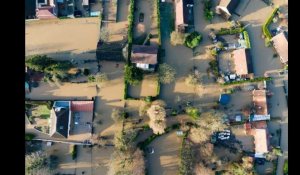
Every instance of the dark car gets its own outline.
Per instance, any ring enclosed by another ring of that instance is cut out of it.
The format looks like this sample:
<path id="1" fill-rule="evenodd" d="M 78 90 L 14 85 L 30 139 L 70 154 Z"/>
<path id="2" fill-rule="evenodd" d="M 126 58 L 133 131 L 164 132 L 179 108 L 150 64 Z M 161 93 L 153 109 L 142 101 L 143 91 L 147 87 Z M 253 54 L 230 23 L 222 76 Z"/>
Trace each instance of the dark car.
<path id="1" fill-rule="evenodd" d="M 82 12 L 78 10 L 77 10 L 75 11 L 74 12 L 74 16 L 77 17 L 82 17 Z"/>
<path id="2" fill-rule="evenodd" d="M 139 22 L 143 22 L 144 20 L 144 13 L 140 13 L 139 16 Z"/>
<path id="3" fill-rule="evenodd" d="M 153 154 L 154 152 L 154 148 L 152 147 L 148 147 L 147 146 L 146 151 L 148 154 Z"/>

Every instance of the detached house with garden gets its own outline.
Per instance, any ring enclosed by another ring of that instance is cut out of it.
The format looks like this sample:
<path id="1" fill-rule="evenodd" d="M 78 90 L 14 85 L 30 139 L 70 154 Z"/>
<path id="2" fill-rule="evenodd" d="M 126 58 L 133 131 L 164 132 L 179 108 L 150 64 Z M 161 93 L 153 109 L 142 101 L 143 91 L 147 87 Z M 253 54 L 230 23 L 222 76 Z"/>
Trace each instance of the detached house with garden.
<path id="1" fill-rule="evenodd" d="M 148 45 L 150 46 L 144 45 L 133 45 L 132 48 L 131 58 L 131 62 L 135 64 L 135 66 L 141 69 L 148 71 L 154 71 L 156 66 L 158 62 L 157 61 L 158 47 L 154 45 Z"/>
<path id="2" fill-rule="evenodd" d="M 92 123 L 93 117 L 94 101 L 55 101 L 51 110 L 50 117 L 50 129 L 49 134 L 51 138 L 58 139 L 67 139 L 71 141 L 87 141 L 91 139 L 92 133 Z"/>
<path id="3" fill-rule="evenodd" d="M 175 30 L 179 32 L 185 33 L 193 29 L 194 27 L 194 0 L 176 0 L 174 1 L 175 5 Z"/>

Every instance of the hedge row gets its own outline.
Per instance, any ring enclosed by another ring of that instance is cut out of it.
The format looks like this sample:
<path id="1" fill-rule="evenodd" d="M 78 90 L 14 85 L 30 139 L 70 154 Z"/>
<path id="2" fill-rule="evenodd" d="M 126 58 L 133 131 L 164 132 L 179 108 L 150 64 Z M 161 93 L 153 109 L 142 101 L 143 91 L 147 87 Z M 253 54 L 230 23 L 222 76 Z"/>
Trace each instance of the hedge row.
<path id="1" fill-rule="evenodd" d="M 128 27 L 128 43 L 129 45 L 132 44 L 133 40 L 133 35 L 134 19 L 134 14 L 135 0 L 130 0 L 129 12 L 128 17 L 129 26 Z"/>
<path id="2" fill-rule="evenodd" d="M 273 79 L 270 77 L 258 77 L 256 78 L 247 80 L 235 81 L 231 82 L 227 82 L 221 85 L 225 86 L 230 85 L 241 84 L 250 82 L 254 82 L 269 81 Z"/>
<path id="3" fill-rule="evenodd" d="M 157 23 L 158 30 L 159 44 L 160 46 L 161 44 L 161 35 L 160 20 L 160 0 L 156 0 L 157 15 L 157 21 L 158 25 Z"/>
<path id="4" fill-rule="evenodd" d="M 147 138 L 147 139 L 143 141 L 138 143 L 137 146 L 138 147 L 142 150 L 144 150 L 153 140 L 162 135 L 164 134 L 152 134 L 152 135 Z M 165 134 L 166 134 L 173 130 L 178 129 L 180 128 L 180 124 L 174 124 L 171 126 L 166 128 L 165 130 Z"/>
<path id="5" fill-rule="evenodd" d="M 247 48 L 249 48 L 250 50 L 251 46 L 249 36 L 247 31 L 243 31 L 244 38 L 246 43 Z"/>
<path id="6" fill-rule="evenodd" d="M 36 135 L 31 133 L 26 133 L 25 135 L 25 139 L 26 141 L 30 141 L 36 137 Z"/>
<path id="7" fill-rule="evenodd" d="M 267 20 L 262 27 L 263 33 L 265 36 L 266 37 L 269 39 L 273 38 L 272 37 L 272 36 L 268 28 L 273 19 L 279 8 L 277 6 L 273 11 L 271 15 Z"/>
<path id="8" fill-rule="evenodd" d="M 73 145 L 71 149 L 71 155 L 73 160 L 75 160 L 77 157 L 77 145 Z"/>
<path id="9" fill-rule="evenodd" d="M 240 28 L 231 29 L 227 29 L 221 28 L 221 30 L 217 32 L 217 35 L 231 35 L 240 33 L 244 31 L 246 29 L 243 27 L 238 27 Z"/>

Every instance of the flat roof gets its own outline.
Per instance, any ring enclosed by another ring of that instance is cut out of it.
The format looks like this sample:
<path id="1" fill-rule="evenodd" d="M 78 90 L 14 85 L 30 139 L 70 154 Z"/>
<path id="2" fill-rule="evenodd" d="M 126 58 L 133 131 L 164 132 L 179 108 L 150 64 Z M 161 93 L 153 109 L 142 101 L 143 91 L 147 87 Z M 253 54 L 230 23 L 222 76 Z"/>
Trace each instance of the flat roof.
<path id="1" fill-rule="evenodd" d="M 258 154 L 263 154 L 268 152 L 268 148 L 267 135 L 267 130 L 265 129 L 254 129 L 255 133 L 254 134 L 255 150 L 255 153 Z"/>

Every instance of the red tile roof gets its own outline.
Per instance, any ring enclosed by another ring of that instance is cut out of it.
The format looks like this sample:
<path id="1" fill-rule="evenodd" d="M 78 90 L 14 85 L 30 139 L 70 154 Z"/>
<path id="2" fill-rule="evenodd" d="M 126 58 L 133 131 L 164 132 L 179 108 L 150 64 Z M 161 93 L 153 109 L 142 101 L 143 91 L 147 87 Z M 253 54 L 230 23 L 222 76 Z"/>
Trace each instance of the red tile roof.
<path id="1" fill-rule="evenodd" d="M 273 41 L 273 45 L 279 55 L 281 59 L 282 63 L 284 63 L 288 62 L 288 41 L 284 33 L 285 32 L 281 32 L 281 33 L 275 36 L 271 39 Z"/>
<path id="2" fill-rule="evenodd" d="M 268 115 L 267 102 L 266 94 L 266 90 L 253 90 L 253 102 L 256 110 L 255 114 L 260 115 Z"/>
<path id="3" fill-rule="evenodd" d="M 74 112 L 93 112 L 93 110 L 94 102 L 92 101 L 71 101 L 71 111 Z"/>
<path id="4" fill-rule="evenodd" d="M 157 64 L 157 57 L 158 47 L 156 46 L 137 45 L 134 45 L 132 46 L 132 50 L 131 59 L 132 63 L 136 63 L 151 64 Z"/>
<path id="5" fill-rule="evenodd" d="M 54 14 L 53 15 L 54 11 L 53 7 L 49 6 L 44 7 L 38 8 L 37 13 L 37 17 L 40 19 L 53 19 L 57 18 Z"/>

